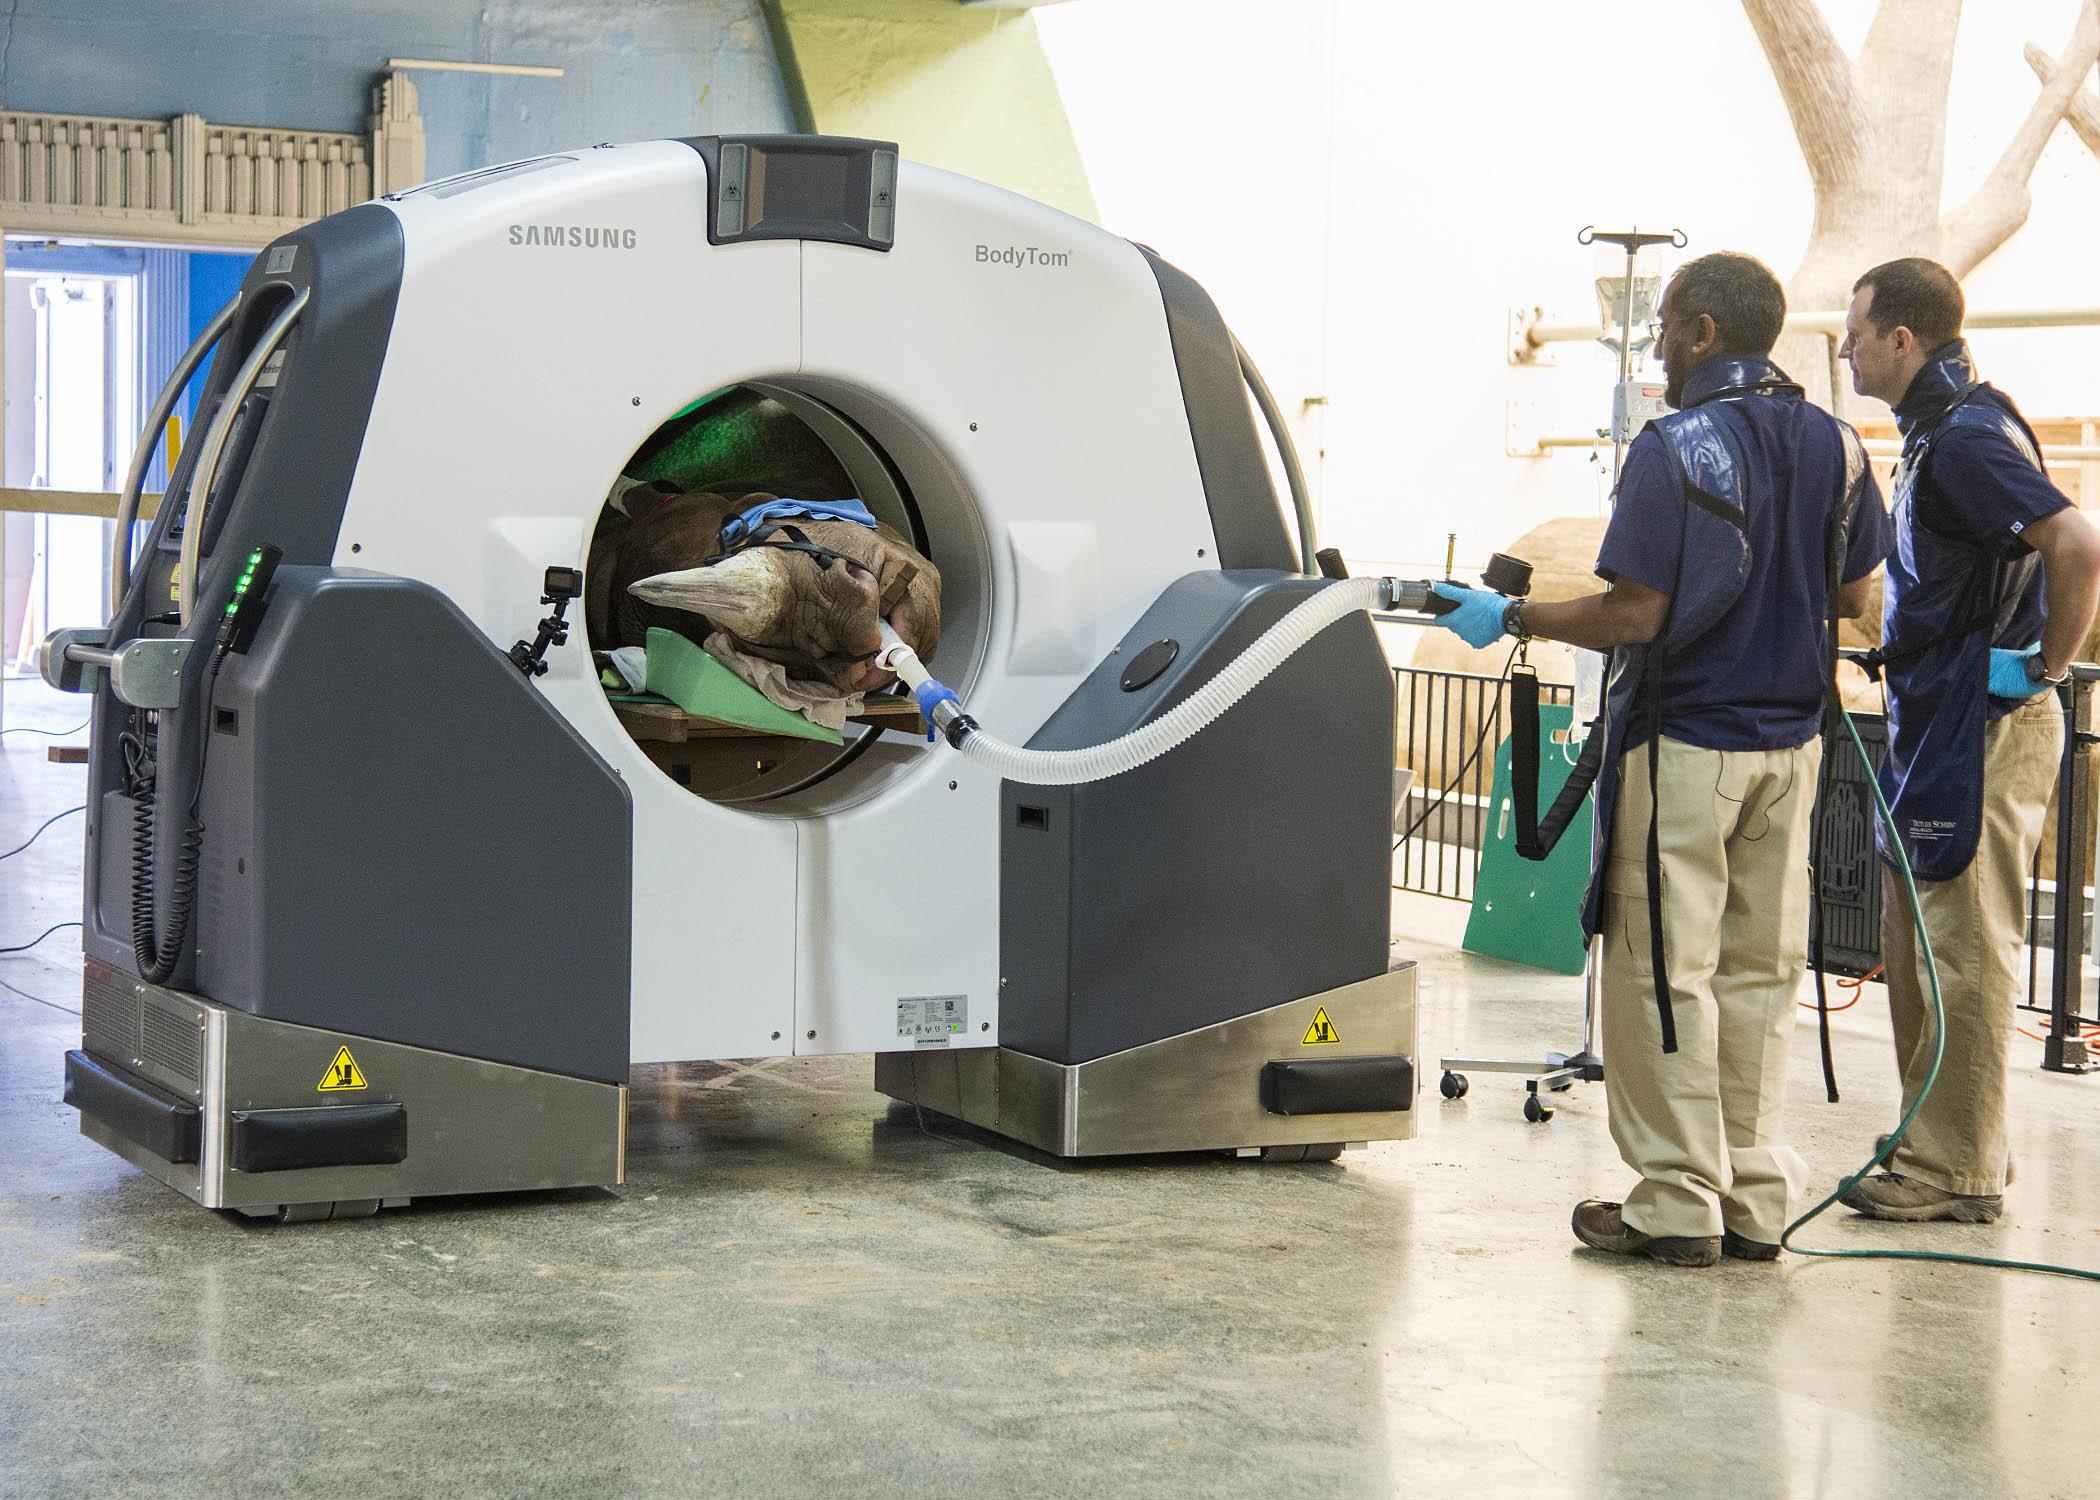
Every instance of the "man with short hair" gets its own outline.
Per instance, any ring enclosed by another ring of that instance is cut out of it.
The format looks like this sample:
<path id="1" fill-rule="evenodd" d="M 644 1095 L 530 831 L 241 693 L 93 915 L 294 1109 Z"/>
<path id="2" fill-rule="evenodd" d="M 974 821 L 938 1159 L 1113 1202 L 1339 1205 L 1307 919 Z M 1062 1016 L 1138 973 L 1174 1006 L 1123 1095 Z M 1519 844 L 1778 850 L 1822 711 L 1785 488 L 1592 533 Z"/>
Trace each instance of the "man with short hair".
<path id="1" fill-rule="evenodd" d="M 1956 277 L 1930 259 L 1904 258 L 1873 267 L 1856 281 L 1841 354 L 1851 362 L 1855 390 L 1891 404 L 1904 440 L 1895 483 L 1896 551 L 1890 556 L 1881 659 L 1887 682 L 1889 749 L 1880 777 L 1914 874 L 1947 1017 L 1939 1079 L 1882 1173 L 1862 1182 L 1842 1200 L 1857 1212 L 1885 1220 L 1995 1222 L 2010 1169 L 2004 1113 L 2007 1054 L 2018 992 L 2025 888 L 2063 748 L 2063 715 L 2052 694 L 2082 645 L 2100 599 L 2100 534 L 2047 479 L 2033 434 L 2010 400 L 1978 379 L 1961 331 L 1965 303 Z M 1929 994 L 1908 897 L 1894 868 L 1883 879 L 1883 952 L 1905 1113 L 1916 1103 L 1932 1065 L 1934 1039 Z M 1876 829 L 1885 865 L 1893 859 L 1886 830 Z"/>
<path id="2" fill-rule="evenodd" d="M 1785 317 L 1784 291 L 1770 270 L 1749 256 L 1719 252 L 1687 262 L 1667 285 L 1655 330 L 1674 413 L 1649 424 L 1631 444 L 1596 569 L 1610 590 L 1561 603 L 1512 602 L 1487 591 L 1435 586 L 1457 606 L 1436 621 L 1481 647 L 1508 631 L 1612 652 L 1606 710 L 1590 729 L 1599 838 L 1583 919 L 1586 936 L 1602 935 L 1602 1014 L 1611 1134 L 1640 1180 L 1622 1203 L 1589 1199 L 1575 1209 L 1573 1231 L 1589 1247 L 1680 1266 L 1711 1266 L 1723 1255 L 1770 1261 L 1808 1175 L 1799 1155 L 1779 1139 L 1788 1047 L 1809 933 L 1809 829 L 1821 755 L 1819 735 L 1834 648 L 1832 616 L 1864 613 L 1870 576 L 1889 548 L 1889 522 L 1856 433 L 1817 407 L 1768 359 Z"/>

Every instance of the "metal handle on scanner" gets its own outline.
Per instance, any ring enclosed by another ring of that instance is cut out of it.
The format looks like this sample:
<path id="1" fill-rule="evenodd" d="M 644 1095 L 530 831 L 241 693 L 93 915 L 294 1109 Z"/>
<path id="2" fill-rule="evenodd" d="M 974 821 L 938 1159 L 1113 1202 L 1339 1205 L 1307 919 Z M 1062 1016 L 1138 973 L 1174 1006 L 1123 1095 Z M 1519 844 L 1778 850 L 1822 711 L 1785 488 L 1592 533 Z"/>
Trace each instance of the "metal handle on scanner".
<path id="1" fill-rule="evenodd" d="M 175 404 L 191 377 L 231 324 L 240 300 L 238 293 L 215 314 L 176 365 L 156 397 L 134 451 L 123 489 L 119 496 L 110 559 L 110 614 L 113 619 L 125 603 L 132 564 L 132 533 L 141 501 L 145 475 L 159 446 Z"/>
<path id="2" fill-rule="evenodd" d="M 186 631 L 192 619 L 201 552 L 204 509 L 235 418 L 267 363 L 308 303 L 311 289 L 301 289 L 265 329 L 234 376 L 209 429 L 186 498 L 180 558 L 175 578 L 181 625 Z"/>

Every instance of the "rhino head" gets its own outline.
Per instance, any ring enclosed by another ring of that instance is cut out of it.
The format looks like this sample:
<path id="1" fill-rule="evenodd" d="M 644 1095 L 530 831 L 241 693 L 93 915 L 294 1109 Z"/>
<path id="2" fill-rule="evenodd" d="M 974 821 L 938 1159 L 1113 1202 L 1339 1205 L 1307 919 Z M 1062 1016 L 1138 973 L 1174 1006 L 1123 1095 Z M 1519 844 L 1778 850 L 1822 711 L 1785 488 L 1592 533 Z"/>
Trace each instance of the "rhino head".
<path id="1" fill-rule="evenodd" d="M 654 574 L 629 584 L 629 593 L 646 603 L 700 615 L 735 638 L 743 649 L 786 666 L 792 678 L 826 681 L 844 695 L 887 687 L 894 676 L 866 659 L 881 646 L 880 624 L 884 616 L 923 659 L 931 658 L 939 635 L 939 573 L 928 560 L 887 528 L 878 531 L 848 522 L 797 522 L 812 543 L 840 554 L 827 562 L 807 553 L 759 545 L 704 566 Z"/>

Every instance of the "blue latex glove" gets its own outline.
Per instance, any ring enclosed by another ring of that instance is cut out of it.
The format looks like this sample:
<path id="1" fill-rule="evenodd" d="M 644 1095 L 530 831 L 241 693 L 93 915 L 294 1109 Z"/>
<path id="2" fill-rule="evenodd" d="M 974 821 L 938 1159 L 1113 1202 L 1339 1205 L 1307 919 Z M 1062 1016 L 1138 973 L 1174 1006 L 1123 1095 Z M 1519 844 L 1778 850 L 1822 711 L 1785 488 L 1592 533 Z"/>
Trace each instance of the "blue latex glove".
<path id="1" fill-rule="evenodd" d="M 2009 699 L 2026 699 L 2035 697 L 2049 690 L 2049 684 L 2028 677 L 2027 662 L 2040 652 L 2040 641 L 2019 651 L 1993 647 L 1989 653 L 1988 691 L 1991 696 Z"/>
<path id="2" fill-rule="evenodd" d="M 1511 600 L 1498 593 L 1438 581 L 1431 586 L 1431 591 L 1440 597 L 1457 602 L 1457 609 L 1432 617 L 1433 624 L 1457 633 L 1468 645 L 1478 648 L 1488 647 L 1504 636 L 1503 618 Z"/>

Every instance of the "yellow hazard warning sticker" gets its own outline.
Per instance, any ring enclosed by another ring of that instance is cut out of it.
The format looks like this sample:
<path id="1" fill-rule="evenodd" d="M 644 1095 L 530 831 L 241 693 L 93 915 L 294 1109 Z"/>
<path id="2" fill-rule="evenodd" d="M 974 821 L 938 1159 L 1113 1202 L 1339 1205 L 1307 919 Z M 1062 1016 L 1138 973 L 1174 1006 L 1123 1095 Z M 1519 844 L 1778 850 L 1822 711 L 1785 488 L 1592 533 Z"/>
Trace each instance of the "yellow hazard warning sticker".
<path id="1" fill-rule="evenodd" d="M 1340 1043 L 1339 1035 L 1323 1006 L 1318 1009 L 1301 1042 L 1305 1046 Z"/>
<path id="2" fill-rule="evenodd" d="M 347 1046 L 340 1046 L 317 1086 L 317 1092 L 357 1091 L 367 1089 L 368 1083 Z"/>

